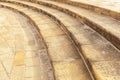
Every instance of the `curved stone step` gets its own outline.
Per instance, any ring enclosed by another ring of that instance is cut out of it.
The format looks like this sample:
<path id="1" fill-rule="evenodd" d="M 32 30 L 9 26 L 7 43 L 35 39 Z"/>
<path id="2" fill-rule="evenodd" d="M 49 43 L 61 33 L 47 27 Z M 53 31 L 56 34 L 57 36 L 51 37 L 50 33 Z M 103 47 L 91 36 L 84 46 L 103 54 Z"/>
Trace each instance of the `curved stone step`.
<path id="1" fill-rule="evenodd" d="M 61 29 L 58 25 L 55 24 L 55 22 L 51 21 L 52 20 L 48 18 L 50 17 L 45 16 L 42 14 L 38 12 L 35 12 L 27 8 L 20 6 L 7 3 L 0 3 L 3 5 L 9 6 L 19 10 L 23 12 L 32 18 L 38 26 L 40 30 L 40 32 L 41 32 L 48 47 L 49 54 L 53 64 L 55 75 L 56 80 L 64 80 L 68 79 L 69 80 L 74 80 L 72 79 L 77 80 L 81 79 L 84 80 L 91 80 L 83 63 L 78 53 L 79 53 L 76 49 L 73 43 L 70 39 L 70 38 L 66 36 L 66 35 Z"/>
<path id="2" fill-rule="evenodd" d="M 41 76 L 45 75 L 41 73 L 40 67 L 41 68 L 45 67 L 42 65 L 46 65 L 44 62 L 47 62 L 47 60 L 50 58 L 46 58 L 48 56 L 43 56 L 44 53 L 44 55 L 47 53 L 46 48 L 43 41 L 41 36 L 37 30 L 36 31 L 36 27 L 33 22 L 29 17 L 24 14 L 20 13 L 20 12 L 10 8 L 2 6 L 0 6 L 0 20 L 1 18 L 0 25 L 0 43 L 0 53 L 2 53 L 2 55 L 0 55 L 0 80 L 35 80 L 39 80 Z M 46 61 L 43 62 L 44 58 L 45 58 Z M 47 70 L 48 68 L 44 69 Z M 44 52 L 41 51 L 45 50 L 44 51 Z M 4 14 L 4 18 L 3 16 Z M 50 63 L 49 61 L 48 63 Z M 2 67 L 1 65 L 2 63 Z M 5 8 L 2 8 L 3 7 Z M 7 48 L 8 47 L 10 48 Z M 34 63 L 35 62 L 37 63 Z"/>
<path id="3" fill-rule="evenodd" d="M 66 2 L 66 3 L 76 6 L 88 9 L 96 12 L 102 14 L 110 16 L 116 19 L 120 20 L 120 8 L 119 10 L 120 6 L 119 3 L 120 5 L 120 1 L 118 0 L 119 1 L 115 0 L 117 1 L 109 0 L 101 0 L 103 1 L 99 0 L 70 0 Z"/>
<path id="4" fill-rule="evenodd" d="M 87 0 L 81 1 L 83 0 L 79 1 L 81 0 L 71 0 L 67 3 L 69 4 L 73 4 L 73 5 L 81 7 L 92 10 L 93 11 L 97 12 L 101 14 L 107 15 L 119 20 L 120 20 L 120 8 L 119 10 L 120 4 L 119 6 L 120 2 L 119 0 L 118 1 L 110 0 L 112 1 L 106 0 L 101 1 L 95 0 Z"/>
<path id="5" fill-rule="evenodd" d="M 65 13 L 60 12 L 57 10 L 52 9 L 39 5 L 27 2 L 23 2 L 23 3 L 28 5 L 28 4 L 32 6 L 37 7 L 39 9 L 41 9 L 51 14 L 56 17 L 56 19 L 60 20 L 59 21 L 59 24 L 63 25 L 65 25 L 63 26 L 67 28 L 67 31 L 69 31 L 73 40 L 77 40 L 74 42 L 78 43 L 79 48 L 86 58 L 90 63 L 95 75 L 98 80 L 102 80 L 111 78 L 112 80 L 113 76 L 111 76 L 112 72 L 111 74 L 106 74 L 112 71 L 110 70 L 113 69 L 114 69 L 115 75 L 116 75 L 115 80 L 117 80 L 119 76 L 118 74 L 117 76 L 117 71 L 118 67 L 114 65 L 120 64 L 117 61 L 119 61 L 119 56 L 120 56 L 119 54 L 120 52 L 115 48 L 107 41 L 97 33 L 93 30 L 91 29 L 87 26 L 82 24 L 80 25 L 81 22 L 78 21 L 70 16 L 65 14 Z M 21 0 L 19 4 L 22 3 Z M 33 8 L 31 7 L 29 6 L 29 8 Z M 113 62 L 115 61 L 117 62 L 115 63 Z M 100 69 L 105 68 L 102 70 Z M 96 65 L 99 64 L 101 65 Z M 107 68 L 110 67 L 109 69 Z"/>
<path id="6" fill-rule="evenodd" d="M 46 5 L 51 6 L 67 13 L 73 16 L 74 17 L 75 17 L 83 21 L 92 28 L 98 32 L 111 42 L 119 49 L 120 49 L 120 23 L 119 21 L 107 16 L 101 15 L 96 13 L 89 10 L 85 10 L 87 9 L 77 7 L 62 3 L 50 1 L 39 1 L 41 2 L 36 1 L 36 3 Z"/>

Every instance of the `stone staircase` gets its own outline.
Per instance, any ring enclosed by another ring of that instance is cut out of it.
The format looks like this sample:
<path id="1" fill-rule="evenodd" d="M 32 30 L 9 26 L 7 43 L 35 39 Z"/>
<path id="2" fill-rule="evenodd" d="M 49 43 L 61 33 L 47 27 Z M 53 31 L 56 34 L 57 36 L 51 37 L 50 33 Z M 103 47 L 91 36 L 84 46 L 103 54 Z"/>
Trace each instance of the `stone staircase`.
<path id="1" fill-rule="evenodd" d="M 36 77 L 40 77 L 39 79 L 37 78 L 32 78 L 36 76 L 30 76 L 30 78 L 25 78 L 25 76 L 22 76 L 26 79 L 33 80 L 119 80 L 120 76 L 120 61 L 119 63 L 120 57 L 120 50 L 119 52 L 120 46 L 120 15 L 119 11 L 117 11 L 107 8 L 99 6 L 79 0 L 54 1 L 52 0 L 1 0 L 0 5 L 1 7 L 5 7 L 6 8 L 11 9 L 27 16 L 34 24 L 36 28 L 39 32 L 41 37 L 42 37 L 42 41 L 40 41 L 40 45 L 44 45 L 44 48 L 42 48 L 42 52 L 40 58 L 42 60 L 42 64 L 39 66 L 44 65 L 39 69 L 43 72 Z M 19 80 L 17 79 L 12 79 L 15 80 Z"/>

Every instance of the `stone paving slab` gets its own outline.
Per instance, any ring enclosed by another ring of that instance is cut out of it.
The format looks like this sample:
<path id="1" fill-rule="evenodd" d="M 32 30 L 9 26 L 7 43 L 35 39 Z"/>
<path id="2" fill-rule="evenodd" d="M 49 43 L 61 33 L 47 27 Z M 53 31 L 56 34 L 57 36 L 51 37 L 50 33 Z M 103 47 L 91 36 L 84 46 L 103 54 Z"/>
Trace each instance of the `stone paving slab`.
<path id="1" fill-rule="evenodd" d="M 33 26 L 29 23 L 27 19 L 18 13 L 16 11 L 16 13 L 12 11 L 5 8 L 0 8 L 0 41 L 0 80 L 28 80 L 30 78 L 30 80 L 39 80 L 40 76 L 39 69 L 40 71 L 39 64 L 40 66 L 39 58 L 34 56 L 39 53 L 38 52 L 38 50 L 36 48 L 38 48 L 38 43 L 35 36 L 36 32 L 33 33 L 34 28 L 32 28 Z M 33 73 L 33 75 L 37 75 L 36 74 L 38 75 L 36 76 L 29 75 L 29 78 L 27 77 L 28 73 Z M 30 67 L 34 68 L 29 72 L 29 67 Z M 34 50 L 30 48 L 34 47 L 35 50 Z M 28 48 L 29 48 L 29 50 L 25 49 Z M 27 58 L 31 57 L 30 58 L 30 59 Z M 37 63 L 34 63 L 35 62 Z"/>
<path id="2" fill-rule="evenodd" d="M 120 62 L 118 61 L 103 61 L 99 62 L 95 62 L 91 63 L 94 65 L 92 67 L 94 68 L 94 72 L 97 76 L 96 75 L 96 79 L 105 80 L 119 80 L 120 78 L 120 69 L 119 71 L 120 66 Z M 97 75 L 97 73 L 101 73 L 101 75 Z M 114 65 L 113 66 L 113 64 L 114 64 Z M 99 66 L 98 67 L 98 65 L 99 65 Z"/>
<path id="3" fill-rule="evenodd" d="M 55 67 L 54 65 L 55 71 L 55 72 L 57 79 L 55 80 L 90 80 L 86 77 L 84 76 L 86 76 L 86 72 L 88 71 L 83 71 L 84 67 L 81 66 L 83 65 L 80 60 L 69 60 L 71 61 L 62 62 L 54 63 Z M 80 75 L 80 74 L 84 74 L 85 75 Z M 74 74 L 69 74 L 72 73 Z"/>

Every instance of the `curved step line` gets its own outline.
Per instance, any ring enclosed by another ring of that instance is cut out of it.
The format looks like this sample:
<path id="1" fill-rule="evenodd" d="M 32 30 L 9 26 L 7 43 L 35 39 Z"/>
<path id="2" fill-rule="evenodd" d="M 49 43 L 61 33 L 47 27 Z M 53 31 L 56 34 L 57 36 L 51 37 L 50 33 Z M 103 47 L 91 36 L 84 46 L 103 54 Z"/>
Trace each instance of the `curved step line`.
<path id="1" fill-rule="evenodd" d="M 105 8 L 97 6 L 91 4 L 80 2 L 70 1 L 66 1 L 64 2 L 70 5 L 77 6 L 75 7 L 80 7 L 91 10 L 100 14 L 106 15 L 116 19 L 119 20 L 120 20 L 120 13 L 116 11 Z"/>
<path id="2" fill-rule="evenodd" d="M 30 0 L 32 2 L 35 3 L 48 6 L 53 8 L 56 9 L 57 9 L 72 16 L 75 18 L 76 18 L 82 21 L 86 24 L 90 26 L 90 27 L 96 31 L 101 35 L 105 37 L 103 38 L 105 38 L 111 43 L 118 49 L 120 49 L 120 46 L 117 44 L 120 44 L 120 39 L 114 35 L 110 33 L 109 32 L 104 30 L 105 29 L 97 28 L 102 26 L 100 25 L 99 25 L 96 23 L 95 23 L 87 18 L 83 16 L 79 15 L 76 13 L 68 9 L 63 8 L 53 4 L 48 3 L 50 4 L 40 1 L 36 1 Z M 28 0 L 26 0 L 26 1 L 30 1 Z M 111 37 L 110 38 L 110 36 L 111 36 Z"/>
<path id="3" fill-rule="evenodd" d="M 18 5 L 25 6 L 31 8 L 31 9 L 36 11 L 41 12 L 52 18 L 57 24 L 61 25 L 62 30 L 63 30 L 72 41 L 76 47 L 77 51 L 78 49 L 79 54 L 81 57 L 84 63 L 84 64 L 86 67 L 92 80 L 96 80 L 91 66 L 89 62 L 90 61 L 86 59 L 88 58 L 84 58 L 86 57 L 82 54 L 80 53 L 82 53 L 81 50 L 76 46 L 80 46 L 80 44 L 76 41 L 71 33 L 72 32 L 69 32 L 65 25 L 58 19 L 54 16 L 45 11 L 41 9 L 39 9 L 35 7 L 24 4 L 17 2 L 7 1 L 7 2 L 15 4 L 20 4 Z"/>
<path id="4" fill-rule="evenodd" d="M 14 11 L 19 13 L 27 18 L 29 21 L 31 23 L 35 26 L 37 31 L 38 31 L 40 36 L 39 37 L 41 38 L 44 45 L 43 51 L 44 49 L 47 53 L 46 52 L 47 56 L 46 57 L 49 62 L 47 65 L 49 64 L 49 70 L 53 70 L 52 71 L 52 73 L 47 73 L 49 74 L 48 75 L 50 74 L 49 78 L 50 77 L 51 77 L 51 74 L 53 74 L 53 76 L 54 77 L 48 79 L 51 80 L 55 80 L 54 72 L 51 60 L 50 60 L 48 52 L 48 48 L 45 42 L 43 37 L 42 36 L 40 32 L 40 30 L 36 24 L 29 16 L 22 12 L 18 10 L 11 7 L 0 4 L 0 7 L 6 8 Z M 39 55 L 40 55 L 40 54 L 39 53 Z M 53 69 L 51 69 L 51 68 L 52 68 Z M 50 72 L 51 72 L 51 71 L 50 71 Z"/>

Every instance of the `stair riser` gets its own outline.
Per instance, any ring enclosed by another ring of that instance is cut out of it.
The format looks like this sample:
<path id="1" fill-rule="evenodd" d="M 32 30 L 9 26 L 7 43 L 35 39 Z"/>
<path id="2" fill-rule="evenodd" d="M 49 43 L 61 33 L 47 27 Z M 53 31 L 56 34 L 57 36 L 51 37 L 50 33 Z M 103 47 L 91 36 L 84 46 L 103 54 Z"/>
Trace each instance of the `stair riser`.
<path id="1" fill-rule="evenodd" d="M 73 5 L 79 7 L 80 7 L 91 10 L 100 14 L 103 14 L 109 16 L 118 20 L 120 20 L 120 13 L 115 11 L 110 10 L 100 7 L 88 4 L 80 2 L 78 3 L 79 2 L 70 1 L 66 1 L 67 4 Z"/>
<path id="2" fill-rule="evenodd" d="M 47 6 L 57 9 L 66 13 L 80 20 L 81 21 L 82 21 L 88 25 L 93 29 L 97 31 L 98 32 L 108 40 L 119 49 L 120 49 L 120 39 L 108 32 L 101 28 L 101 26 L 91 21 L 84 16 L 78 15 L 78 14 L 67 9 L 62 8 L 58 6 L 46 3 L 42 2 L 40 2 L 36 1 L 36 3 Z"/>

